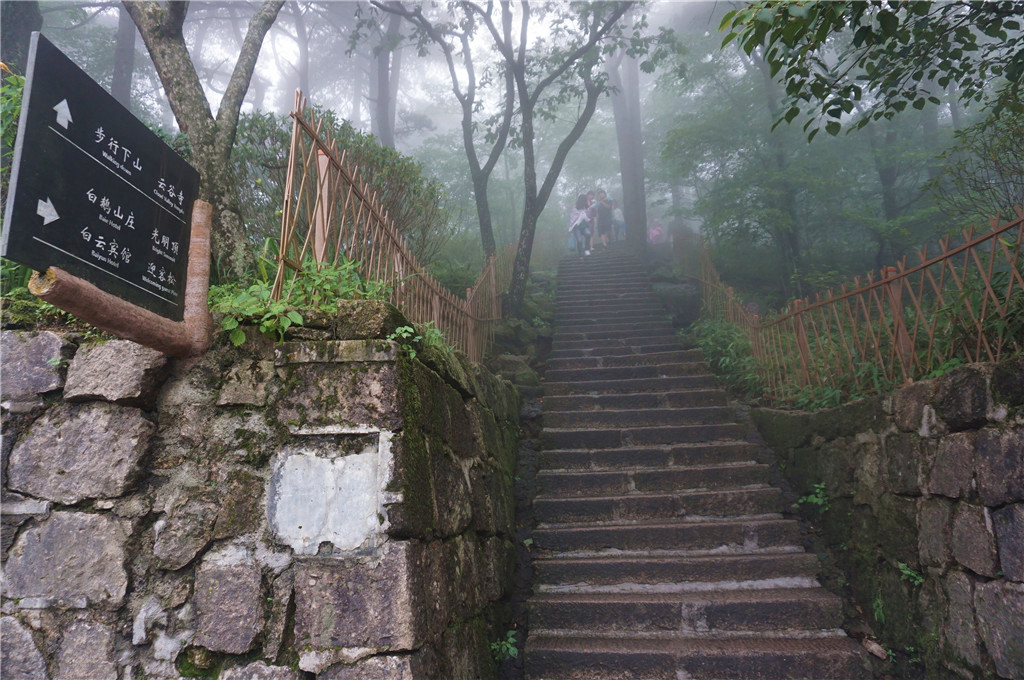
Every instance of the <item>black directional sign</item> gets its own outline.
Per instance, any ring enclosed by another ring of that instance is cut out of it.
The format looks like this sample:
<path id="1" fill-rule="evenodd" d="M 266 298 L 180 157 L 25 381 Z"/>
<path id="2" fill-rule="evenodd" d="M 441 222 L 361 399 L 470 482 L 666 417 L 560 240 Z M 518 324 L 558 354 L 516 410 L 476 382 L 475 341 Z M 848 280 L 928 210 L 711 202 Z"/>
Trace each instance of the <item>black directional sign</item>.
<path id="1" fill-rule="evenodd" d="M 191 206 L 198 192 L 199 173 L 43 36 L 33 33 L 0 250 L 1 255 L 40 271 L 54 265 L 134 304 L 176 321 L 182 319 L 190 230 Z"/>

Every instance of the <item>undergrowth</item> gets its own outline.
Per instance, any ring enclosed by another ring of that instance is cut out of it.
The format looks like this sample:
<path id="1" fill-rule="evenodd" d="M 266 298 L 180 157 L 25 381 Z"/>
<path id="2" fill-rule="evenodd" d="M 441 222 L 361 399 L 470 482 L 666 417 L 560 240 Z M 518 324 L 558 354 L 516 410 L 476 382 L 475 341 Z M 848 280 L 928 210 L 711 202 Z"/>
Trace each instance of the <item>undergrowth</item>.
<path id="1" fill-rule="evenodd" d="M 723 385 L 731 392 L 746 399 L 758 399 L 764 394 L 764 383 L 757 363 L 753 356 L 748 336 L 739 325 L 714 319 L 705 319 L 699 320 L 679 333 L 682 339 L 700 349 Z"/>
<path id="2" fill-rule="evenodd" d="M 359 263 L 342 258 L 338 264 L 326 264 L 307 261 L 301 273 L 286 283 L 280 300 L 274 300 L 272 294 L 273 281 L 266 275 L 244 289 L 240 284 L 211 285 L 210 298 L 211 310 L 222 315 L 221 328 L 233 345 L 238 346 L 244 343 L 246 337 L 241 326 L 248 324 L 257 326 L 262 334 L 277 341 L 283 341 L 285 332 L 291 327 L 305 323 L 303 312 L 313 311 L 331 313 L 336 311 L 338 301 L 349 299 L 388 299 L 392 288 L 382 283 L 363 279 L 358 270 Z"/>

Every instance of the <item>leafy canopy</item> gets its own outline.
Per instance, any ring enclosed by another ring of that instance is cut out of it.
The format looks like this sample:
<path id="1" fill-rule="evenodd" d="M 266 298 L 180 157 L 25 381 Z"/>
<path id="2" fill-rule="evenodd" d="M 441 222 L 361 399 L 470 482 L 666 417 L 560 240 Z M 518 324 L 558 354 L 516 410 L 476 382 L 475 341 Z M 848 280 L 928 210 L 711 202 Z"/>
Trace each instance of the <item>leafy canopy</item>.
<path id="1" fill-rule="evenodd" d="M 827 133 L 836 135 L 844 123 L 843 117 L 858 108 L 864 113 L 853 122 L 854 130 L 881 118 L 890 118 L 910 105 L 921 110 L 928 102 L 939 103 L 938 93 L 954 87 L 961 102 L 981 102 L 996 114 L 1004 109 L 1021 111 L 1020 87 L 1024 78 L 1024 33 L 1021 29 L 1024 0 L 950 2 L 879 0 L 846 2 L 762 0 L 726 13 L 719 30 L 728 31 L 722 46 L 737 39 L 747 55 L 760 48 L 774 78 L 781 74 L 788 98 L 776 123 L 791 122 L 803 112 L 809 116 L 804 129 L 823 121 Z M 808 136 L 812 139 L 821 127 L 813 127 Z"/>

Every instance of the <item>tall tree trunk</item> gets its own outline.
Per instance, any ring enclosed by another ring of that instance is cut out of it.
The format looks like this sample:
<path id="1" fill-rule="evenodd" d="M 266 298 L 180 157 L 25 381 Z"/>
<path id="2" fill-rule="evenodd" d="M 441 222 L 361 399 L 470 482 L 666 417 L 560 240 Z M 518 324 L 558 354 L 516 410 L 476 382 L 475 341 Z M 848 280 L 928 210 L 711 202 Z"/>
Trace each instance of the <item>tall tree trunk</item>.
<path id="1" fill-rule="evenodd" d="M 354 58 L 355 66 L 353 72 L 351 102 L 352 102 L 349 119 L 354 127 L 358 129 L 363 128 L 361 107 L 363 96 L 363 85 L 366 73 L 359 63 L 359 60 Z"/>
<path id="2" fill-rule="evenodd" d="M 292 11 L 296 33 L 296 39 L 298 50 L 298 62 L 297 66 L 299 87 L 305 97 L 311 97 L 309 74 L 308 33 L 302 10 L 297 1 L 293 1 L 290 6 Z"/>
<path id="3" fill-rule="evenodd" d="M 622 54 L 608 67 L 609 83 L 616 91 L 612 96 L 612 100 L 619 154 L 620 175 L 622 186 L 623 215 L 626 223 L 626 237 L 628 245 L 638 250 L 643 249 L 646 243 L 647 224 L 642 124 L 639 89 L 639 66 L 636 59 Z M 627 21 L 631 20 L 631 11 L 627 16 Z"/>
<path id="4" fill-rule="evenodd" d="M 393 97 L 397 90 L 397 82 L 398 74 L 392 59 L 399 35 L 401 16 L 392 13 L 389 17 L 386 33 L 382 37 L 375 60 L 375 74 L 373 126 L 374 133 L 382 145 L 394 148 L 395 101 Z"/>
<path id="5" fill-rule="evenodd" d="M 30 40 L 32 32 L 40 30 L 43 22 L 37 1 L 6 0 L 0 3 L 0 13 L 2 17 L 0 24 L 0 59 L 15 73 L 24 76 Z"/>
<path id="6" fill-rule="evenodd" d="M 789 163 L 788 152 L 782 132 L 772 132 L 768 137 L 768 143 L 771 151 L 770 157 L 775 170 L 775 178 L 767 189 L 771 192 L 769 200 L 785 219 L 777 220 L 772 234 L 783 260 L 785 280 L 784 288 L 787 295 L 804 297 L 804 288 L 798 274 L 801 270 L 802 252 L 800 220 L 796 198 L 796 189 L 786 175 Z M 776 89 L 776 84 L 770 72 L 770 66 L 756 51 L 750 56 L 762 75 L 766 105 L 772 120 L 777 120 L 780 114 L 780 106 Z"/>
<path id="7" fill-rule="evenodd" d="M 961 130 L 963 124 L 961 111 L 955 86 L 951 83 L 948 88 L 947 93 L 947 98 L 950 111 L 953 128 L 955 130 Z"/>
<path id="8" fill-rule="evenodd" d="M 899 177 L 899 170 L 893 161 L 894 155 L 889 151 L 896 142 L 898 134 L 893 123 L 888 121 L 883 142 L 878 142 L 876 129 L 869 126 L 869 141 L 872 151 L 873 161 L 879 181 L 881 193 L 884 223 L 880 229 L 871 230 L 876 241 L 875 268 L 880 269 L 892 260 L 893 254 L 889 227 L 901 214 L 897 193 L 897 181 Z"/>
<path id="9" fill-rule="evenodd" d="M 124 106 L 130 109 L 130 103 L 132 91 L 132 84 L 135 62 L 136 27 L 125 7 L 121 6 L 119 10 L 119 18 L 114 55 L 113 73 L 111 87 L 111 95 Z"/>
<path id="10" fill-rule="evenodd" d="M 249 85 L 262 43 L 282 6 L 284 0 L 264 0 L 251 19 L 229 82 L 225 90 L 216 118 L 212 114 L 194 65 L 188 53 L 182 30 L 188 3 L 170 2 L 163 5 L 156 2 L 129 1 L 125 5 L 144 40 L 181 130 L 188 136 L 192 151 L 192 161 L 201 174 L 200 197 L 214 205 L 214 223 L 212 231 L 212 256 L 219 269 L 235 280 L 244 280 L 255 260 L 254 250 L 247 237 L 240 211 L 238 194 L 229 159 L 235 138 L 240 108 Z"/>

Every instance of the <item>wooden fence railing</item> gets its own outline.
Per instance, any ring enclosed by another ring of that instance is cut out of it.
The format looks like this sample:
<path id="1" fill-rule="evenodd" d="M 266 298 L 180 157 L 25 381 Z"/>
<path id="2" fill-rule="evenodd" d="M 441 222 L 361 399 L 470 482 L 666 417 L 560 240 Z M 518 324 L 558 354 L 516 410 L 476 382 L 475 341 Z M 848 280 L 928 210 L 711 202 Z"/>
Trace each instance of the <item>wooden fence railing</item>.
<path id="1" fill-rule="evenodd" d="M 790 306 L 765 320 L 747 312 L 732 290 L 723 284 L 706 249 L 702 253 L 701 274 L 703 315 L 739 324 L 748 332 L 753 352 L 761 368 L 768 398 L 786 402 L 805 389 L 837 391 L 845 396 L 870 393 L 922 378 L 949 362 L 997 361 L 1004 355 L 1024 350 L 1024 209 L 1017 207 L 1017 218 L 1005 223 L 993 218 L 990 232 L 977 235 L 971 230 L 963 232 L 963 244 L 953 247 L 948 237 L 939 243 L 938 253 L 930 257 L 926 247 L 917 252 L 918 264 L 908 267 L 905 257 L 898 265 L 854 280 L 851 288 L 792 302 Z"/>
<path id="2" fill-rule="evenodd" d="M 408 250 L 373 188 L 358 180 L 359 169 L 348 162 L 327 129 L 297 91 L 295 102 L 289 159 L 285 181 L 277 271 L 273 291 L 274 299 L 282 299 L 289 277 L 302 276 L 304 262 L 337 263 L 344 257 L 356 263 L 363 280 L 383 282 L 391 288 L 390 299 L 414 324 L 431 322 L 444 333 L 446 340 L 478 362 L 493 339 L 494 326 L 502 317 L 501 298 L 509 285 L 516 243 L 510 244 L 487 261 L 474 287 L 462 298 L 445 289 Z"/>

